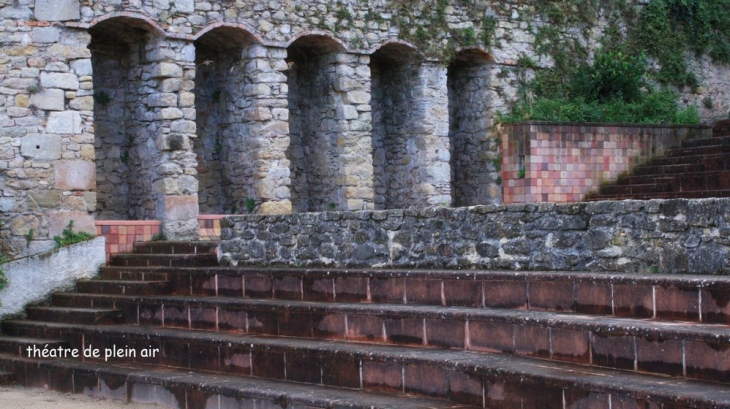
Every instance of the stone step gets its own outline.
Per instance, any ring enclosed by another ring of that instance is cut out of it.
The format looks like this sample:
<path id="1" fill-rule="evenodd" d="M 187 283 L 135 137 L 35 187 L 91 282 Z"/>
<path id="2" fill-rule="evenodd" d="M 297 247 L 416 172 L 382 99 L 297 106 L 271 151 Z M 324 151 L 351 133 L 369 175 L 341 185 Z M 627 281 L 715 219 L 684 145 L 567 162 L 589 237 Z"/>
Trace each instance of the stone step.
<path id="1" fill-rule="evenodd" d="M 47 348 L 54 349 L 59 347 L 64 348 L 68 347 L 68 342 L 63 340 L 59 340 L 36 338 L 20 337 L 0 336 L 0 353 L 13 354 L 17 356 L 28 356 L 26 348 L 31 347 L 35 347 L 42 350 L 42 349 Z"/>
<path id="2" fill-rule="evenodd" d="M 290 382 L 248 377 L 215 375 L 198 371 L 161 369 L 153 366 L 141 364 L 128 364 L 117 366 L 69 360 L 42 361 L 35 359 L 19 359 L 0 355 L 0 366 L 11 368 L 18 374 L 18 382 L 25 387 L 45 387 L 65 393 L 82 393 L 111 400 L 119 400 L 131 403 L 154 403 L 167 408 L 207 409 L 212 408 L 295 408 L 410 409 L 472 409 L 476 406 L 456 404 L 447 401 L 416 397 L 402 393 L 382 393 L 331 387 L 320 385 L 304 385 Z"/>
<path id="3" fill-rule="evenodd" d="M 352 302 L 502 308 L 567 312 L 628 317 L 730 324 L 730 307 L 727 302 L 727 295 L 730 290 L 730 277 L 714 276 L 572 272 L 449 270 L 328 269 L 229 267 L 201 269 L 179 268 L 105 267 L 102 274 L 141 274 L 148 272 L 167 275 L 171 293 L 184 296 L 214 296 L 330 302 Z M 54 297 L 54 303 L 63 302 L 63 306 L 113 308 L 112 304 L 99 304 L 92 299 L 68 293 Z M 83 291 L 87 293 L 102 293 L 98 291 Z M 118 291 L 105 294 L 123 294 Z"/>
<path id="4" fill-rule="evenodd" d="M 123 322 L 124 316 L 120 310 L 95 308 L 77 308 L 57 306 L 51 307 L 30 307 L 26 308 L 27 315 L 29 320 L 53 322 L 95 325 L 105 325 Z"/>
<path id="5" fill-rule="evenodd" d="M 77 291 L 81 293 L 106 294 L 131 295 L 157 295 L 170 293 L 171 289 L 170 283 L 166 281 L 133 281 L 111 280 L 81 280 L 77 282 Z"/>
<path id="6" fill-rule="evenodd" d="M 179 267 L 203 267 L 218 266 L 219 264 L 216 254 L 212 253 L 190 254 L 137 254 L 132 253 L 128 254 L 114 254 L 111 256 L 110 265 L 123 266 L 156 266 Z"/>
<path id="7" fill-rule="evenodd" d="M 46 323 L 43 332 L 78 334 L 70 343 L 83 347 L 84 343 L 101 349 L 127 346 L 161 348 L 157 359 L 143 357 L 110 359 L 110 363 L 123 363 L 126 368 L 129 361 L 184 369 L 289 381 L 307 384 L 382 391 L 396 391 L 492 408 L 519 408 L 523 407 L 560 408 L 570 407 L 589 408 L 618 407 L 648 407 L 652 404 L 671 405 L 664 408 L 730 408 L 730 390 L 727 385 L 667 378 L 567 363 L 496 354 L 467 351 L 442 350 L 300 339 L 266 338 L 196 331 L 128 326 L 100 327 Z M 713 381 L 717 378 L 715 369 L 688 367 L 688 372 L 695 372 Z M 702 362 L 714 366 L 718 361 L 711 355 L 706 355 Z M 86 363 L 100 363 L 104 360 L 93 360 Z M 23 362 L 18 357 L 11 362 Z M 42 367 L 47 367 L 54 362 L 47 362 Z M 39 324 L 25 321 L 24 325 Z"/>
<path id="8" fill-rule="evenodd" d="M 15 381 L 15 377 L 13 373 L 12 372 L 0 371 L 0 385 L 10 385 L 14 383 Z"/>
<path id="9" fill-rule="evenodd" d="M 681 142 L 681 148 L 688 148 L 708 146 L 717 146 L 726 145 L 730 144 L 730 139 L 723 138 L 719 137 L 715 137 L 711 138 L 686 139 Z"/>
<path id="10" fill-rule="evenodd" d="M 668 182 L 661 182 L 659 183 L 629 184 L 616 184 L 601 186 L 599 189 L 599 194 L 616 195 L 630 195 L 636 193 L 654 192 L 658 193 L 667 192 L 672 192 L 672 184 Z"/>
<path id="11" fill-rule="evenodd" d="M 686 173 L 701 172 L 705 171 L 704 165 L 697 163 L 691 163 L 689 164 L 667 165 L 643 165 L 635 167 L 631 174 L 635 176 L 648 175 L 660 176 L 663 175 L 672 175 Z"/>
<path id="12" fill-rule="evenodd" d="M 730 197 L 730 189 L 725 189 L 721 190 L 688 191 L 681 192 L 659 193 L 653 193 L 647 192 L 628 195 L 600 195 L 596 194 L 588 196 L 584 199 L 587 201 L 623 200 L 640 200 L 663 199 L 681 199 L 704 198 L 711 198 Z"/>
<path id="13" fill-rule="evenodd" d="M 665 156 L 669 157 L 690 156 L 709 155 L 713 155 L 721 153 L 730 153 L 730 144 L 720 144 L 716 145 L 706 145 L 708 146 L 691 147 L 673 148 L 667 150 Z"/>
<path id="14" fill-rule="evenodd" d="M 217 297 L 202 299 L 190 297 L 164 297 L 141 299 L 116 297 L 116 306 L 128 313 L 126 322 L 149 326 L 229 332 L 258 335 L 320 339 L 334 339 L 375 343 L 486 351 L 511 354 L 674 376 L 684 376 L 687 365 L 693 365 L 699 354 L 716 349 L 716 358 L 729 364 L 720 381 L 730 383 L 730 326 L 689 323 L 667 323 L 642 320 L 538 312 L 450 307 L 373 304 L 342 304 L 324 305 L 315 302 L 229 299 Z M 659 366 L 656 362 L 656 351 L 661 351 L 665 361 Z"/>
<path id="15" fill-rule="evenodd" d="M 216 241 L 158 241 L 156 242 L 135 242 L 133 246 L 134 253 L 139 254 L 199 254 L 216 253 L 218 242 Z"/>

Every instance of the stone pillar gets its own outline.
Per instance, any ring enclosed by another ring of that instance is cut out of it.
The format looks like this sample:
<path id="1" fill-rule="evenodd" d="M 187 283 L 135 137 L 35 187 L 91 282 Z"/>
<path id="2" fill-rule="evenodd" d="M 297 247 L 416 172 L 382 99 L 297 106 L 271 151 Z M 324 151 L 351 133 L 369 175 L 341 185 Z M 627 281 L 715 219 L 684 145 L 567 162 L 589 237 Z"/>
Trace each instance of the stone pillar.
<path id="1" fill-rule="evenodd" d="M 145 170 L 141 175 L 144 179 L 145 188 L 151 188 L 147 193 L 149 200 L 153 205 L 154 217 L 162 222 L 163 232 L 170 239 L 197 239 L 199 229 L 197 219 L 198 213 L 198 183 L 196 177 L 196 160 L 192 148 L 191 139 L 196 137 L 195 109 L 194 104 L 195 50 L 193 44 L 173 39 L 153 38 L 146 44 L 147 60 L 143 67 L 142 83 L 139 92 L 142 98 L 139 111 L 141 118 L 139 154 Z"/>
<path id="2" fill-rule="evenodd" d="M 452 205 L 451 191 L 448 102 L 447 69 L 443 64 L 432 62 L 423 62 L 418 71 L 418 81 L 413 90 L 413 98 L 416 105 L 410 120 L 409 142 L 409 151 L 415 153 L 413 171 L 418 174 L 417 180 L 413 187 L 412 206 Z"/>
<path id="3" fill-rule="evenodd" d="M 372 119 L 370 102 L 371 92 L 369 56 L 340 53 L 336 57 L 334 86 L 336 109 L 337 129 L 336 143 L 339 148 L 339 174 L 336 179 L 339 190 L 337 208 L 341 210 L 353 210 L 374 209 L 374 203 L 372 144 Z"/>
<path id="4" fill-rule="evenodd" d="M 250 151 L 247 155 L 251 162 L 245 166 L 252 166 L 252 181 L 253 195 L 258 207 L 258 214 L 288 214 L 292 212 L 289 186 L 291 182 L 290 176 L 289 161 L 285 155 L 290 142 L 289 133 L 287 99 L 288 93 L 287 78 L 284 73 L 287 69 L 286 56 L 286 49 L 278 48 L 269 48 L 259 45 L 253 45 L 247 49 L 248 59 L 246 66 L 246 85 L 244 93 L 250 105 L 243 113 L 243 120 L 247 125 Z"/>

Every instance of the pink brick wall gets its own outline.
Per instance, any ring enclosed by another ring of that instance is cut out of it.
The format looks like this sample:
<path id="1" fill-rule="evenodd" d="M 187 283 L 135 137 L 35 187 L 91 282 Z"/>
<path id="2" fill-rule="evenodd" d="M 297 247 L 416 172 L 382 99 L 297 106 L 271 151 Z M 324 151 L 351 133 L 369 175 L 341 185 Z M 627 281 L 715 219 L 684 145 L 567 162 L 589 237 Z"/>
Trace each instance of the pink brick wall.
<path id="1" fill-rule="evenodd" d="M 642 163 L 655 156 L 662 156 L 667 148 L 679 146 L 682 139 L 694 137 L 711 137 L 711 128 L 695 126 L 649 126 L 614 124 L 554 124 L 533 122 L 504 125 L 500 135 L 502 142 L 502 191 L 504 204 L 539 202 L 570 202 L 581 201 L 587 193 L 597 188 L 601 183 L 615 180 L 620 174 L 629 172 L 635 165 Z M 525 178 L 519 178 L 520 156 L 524 156 Z"/>
<path id="2" fill-rule="evenodd" d="M 159 234 L 161 230 L 161 222 L 154 220 L 143 220 L 139 221 L 131 220 L 95 220 L 97 236 L 104 236 L 106 239 L 106 252 L 108 261 L 111 254 L 130 252 L 133 250 L 133 243 L 136 241 L 150 241 L 155 234 Z"/>

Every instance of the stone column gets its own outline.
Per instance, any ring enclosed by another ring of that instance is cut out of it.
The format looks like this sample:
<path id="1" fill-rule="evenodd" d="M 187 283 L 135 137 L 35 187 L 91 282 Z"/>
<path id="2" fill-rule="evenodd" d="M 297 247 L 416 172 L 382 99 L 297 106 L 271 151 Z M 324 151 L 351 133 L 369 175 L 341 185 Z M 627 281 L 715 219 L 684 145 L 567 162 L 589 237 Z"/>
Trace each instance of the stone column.
<path id="1" fill-rule="evenodd" d="M 432 62 L 423 62 L 418 71 L 418 82 L 412 92 L 415 106 L 410 125 L 409 137 L 412 141 L 415 148 L 414 165 L 414 170 L 418 175 L 418 181 L 413 187 L 413 206 L 452 205 L 451 191 L 448 102 L 447 69 L 443 64 Z"/>
<path id="2" fill-rule="evenodd" d="M 372 140 L 372 119 L 370 102 L 371 92 L 369 56 L 339 53 L 336 58 L 334 85 L 336 109 L 337 131 L 336 143 L 339 148 L 339 173 L 337 183 L 339 190 L 337 208 L 341 210 L 351 210 L 374 209 L 374 202 Z"/>
<path id="3" fill-rule="evenodd" d="M 142 84 L 140 90 L 140 111 L 142 123 L 139 136 L 142 140 L 138 150 L 145 170 L 141 175 L 146 179 L 143 183 L 152 188 L 147 193 L 154 210 L 154 217 L 161 221 L 164 234 L 170 239 L 197 239 L 199 229 L 197 220 L 198 212 L 198 183 L 196 177 L 196 160 L 192 148 L 191 139 L 196 137 L 195 109 L 194 104 L 195 50 L 193 44 L 173 39 L 153 38 L 146 44 L 147 60 L 143 67 Z"/>
<path id="4" fill-rule="evenodd" d="M 290 176 L 289 161 L 286 156 L 286 150 L 289 145 L 289 111 L 287 107 L 288 88 L 286 75 L 287 65 L 285 60 L 287 53 L 284 48 L 269 48 L 259 45 L 253 45 L 246 50 L 249 60 L 246 66 L 247 84 L 243 92 L 249 101 L 249 106 L 243 113 L 243 120 L 247 123 L 250 140 L 248 144 L 251 150 L 248 155 L 252 163 L 247 166 L 253 166 L 252 181 L 254 197 L 258 206 L 258 214 L 288 214 L 292 212 L 289 186 L 291 182 Z"/>

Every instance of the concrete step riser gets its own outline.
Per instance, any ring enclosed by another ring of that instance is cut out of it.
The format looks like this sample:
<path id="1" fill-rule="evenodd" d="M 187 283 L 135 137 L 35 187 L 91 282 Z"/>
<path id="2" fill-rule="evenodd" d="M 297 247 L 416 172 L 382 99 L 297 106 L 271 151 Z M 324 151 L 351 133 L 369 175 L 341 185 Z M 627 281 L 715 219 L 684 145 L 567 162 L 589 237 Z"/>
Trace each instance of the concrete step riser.
<path id="1" fill-rule="evenodd" d="M 139 254 L 202 254 L 211 253 L 215 254 L 217 249 L 217 242 L 139 242 L 134 243 L 133 252 Z"/>
<path id="2" fill-rule="evenodd" d="M 88 312 L 81 312 L 77 311 L 71 312 L 55 311 L 39 308 L 27 308 L 26 312 L 29 320 L 62 323 L 90 325 L 106 325 L 124 322 L 124 317 L 120 311 L 98 312 L 91 310 Z"/>
<path id="3" fill-rule="evenodd" d="M 462 273 L 464 278 L 445 279 L 383 273 L 370 277 L 334 270 L 329 273 L 301 275 L 296 273 L 268 274 L 197 271 L 166 272 L 169 282 L 169 290 L 172 294 L 186 296 L 217 296 L 241 298 L 295 300 L 326 302 L 356 302 L 521 309 L 644 318 L 730 324 L 730 307 L 726 300 L 729 283 L 720 280 L 713 284 L 711 280 L 699 282 L 689 280 L 635 280 L 599 275 L 564 281 L 566 277 L 519 276 L 515 274 L 484 274 L 484 279 Z M 63 306 L 112 308 L 108 305 L 90 305 L 86 296 L 74 301 L 65 301 L 72 295 L 65 295 L 62 302 L 69 302 Z"/>
<path id="4" fill-rule="evenodd" d="M 171 290 L 169 283 L 167 282 L 148 281 L 144 282 L 133 282 L 95 281 L 81 281 L 77 282 L 77 289 L 78 293 L 97 294 L 130 295 L 160 295 L 169 294 Z"/>
<path id="5" fill-rule="evenodd" d="M 555 324 L 547 320 L 526 323 L 520 318 L 509 320 L 499 317 L 476 319 L 442 319 L 431 317 L 405 316 L 368 314 L 312 312 L 296 312 L 285 310 L 230 309 L 170 307 L 149 309 L 141 306 L 128 306 L 129 322 L 137 312 L 140 325 L 211 331 L 221 331 L 257 336 L 261 335 L 313 339 L 343 340 L 406 346 L 471 350 L 578 363 L 587 365 L 694 379 L 730 383 L 730 337 L 713 338 L 712 335 L 671 333 L 660 330 L 635 330 L 630 327 L 603 325 L 575 325 Z M 9 323 L 8 330 L 20 336 L 35 336 L 41 329 L 30 324 Z M 68 328 L 61 334 L 63 339 L 72 336 L 73 330 Z M 118 338 L 110 334 L 111 340 L 104 338 L 104 343 L 111 344 Z M 176 346 L 172 345 L 168 356 L 173 356 Z M 86 343 L 92 342 L 87 334 Z"/>
<path id="6" fill-rule="evenodd" d="M 564 399 L 574 404 L 591 395 L 598 399 L 591 404 L 608 401 L 610 394 L 612 399 L 626 397 L 618 390 L 595 391 L 595 386 L 582 386 L 573 382 L 549 381 L 541 375 L 530 376 L 523 373 L 511 373 L 509 368 L 500 368 L 491 364 L 455 362 L 444 359 L 435 360 L 424 357 L 374 354 L 364 350 L 356 353 L 325 346 L 308 347 L 266 344 L 244 339 L 239 342 L 170 338 L 131 334 L 116 337 L 112 334 L 85 333 L 84 342 L 102 350 L 122 345 L 139 350 L 143 348 L 160 348 L 159 358 L 113 359 L 108 362 L 137 362 L 186 369 L 312 384 L 385 392 L 403 392 L 423 396 L 449 399 L 459 403 L 481 406 L 486 399 L 486 407 L 501 408 L 563 408 Z M 651 396 L 658 401 L 676 398 L 672 393 Z M 26 366 L 26 376 L 34 382 L 45 373 L 28 374 Z M 604 405 L 584 405 L 577 408 L 600 408 Z M 630 404 L 645 403 L 628 397 Z M 707 407 L 700 404 L 691 407 Z"/>
<path id="7" fill-rule="evenodd" d="M 148 255 L 138 254 L 120 254 L 118 255 L 112 255 L 110 265 L 117 266 L 136 266 L 153 267 L 157 266 L 164 267 L 213 267 L 219 265 L 216 254 L 182 255 L 160 255 L 152 254 Z"/>

